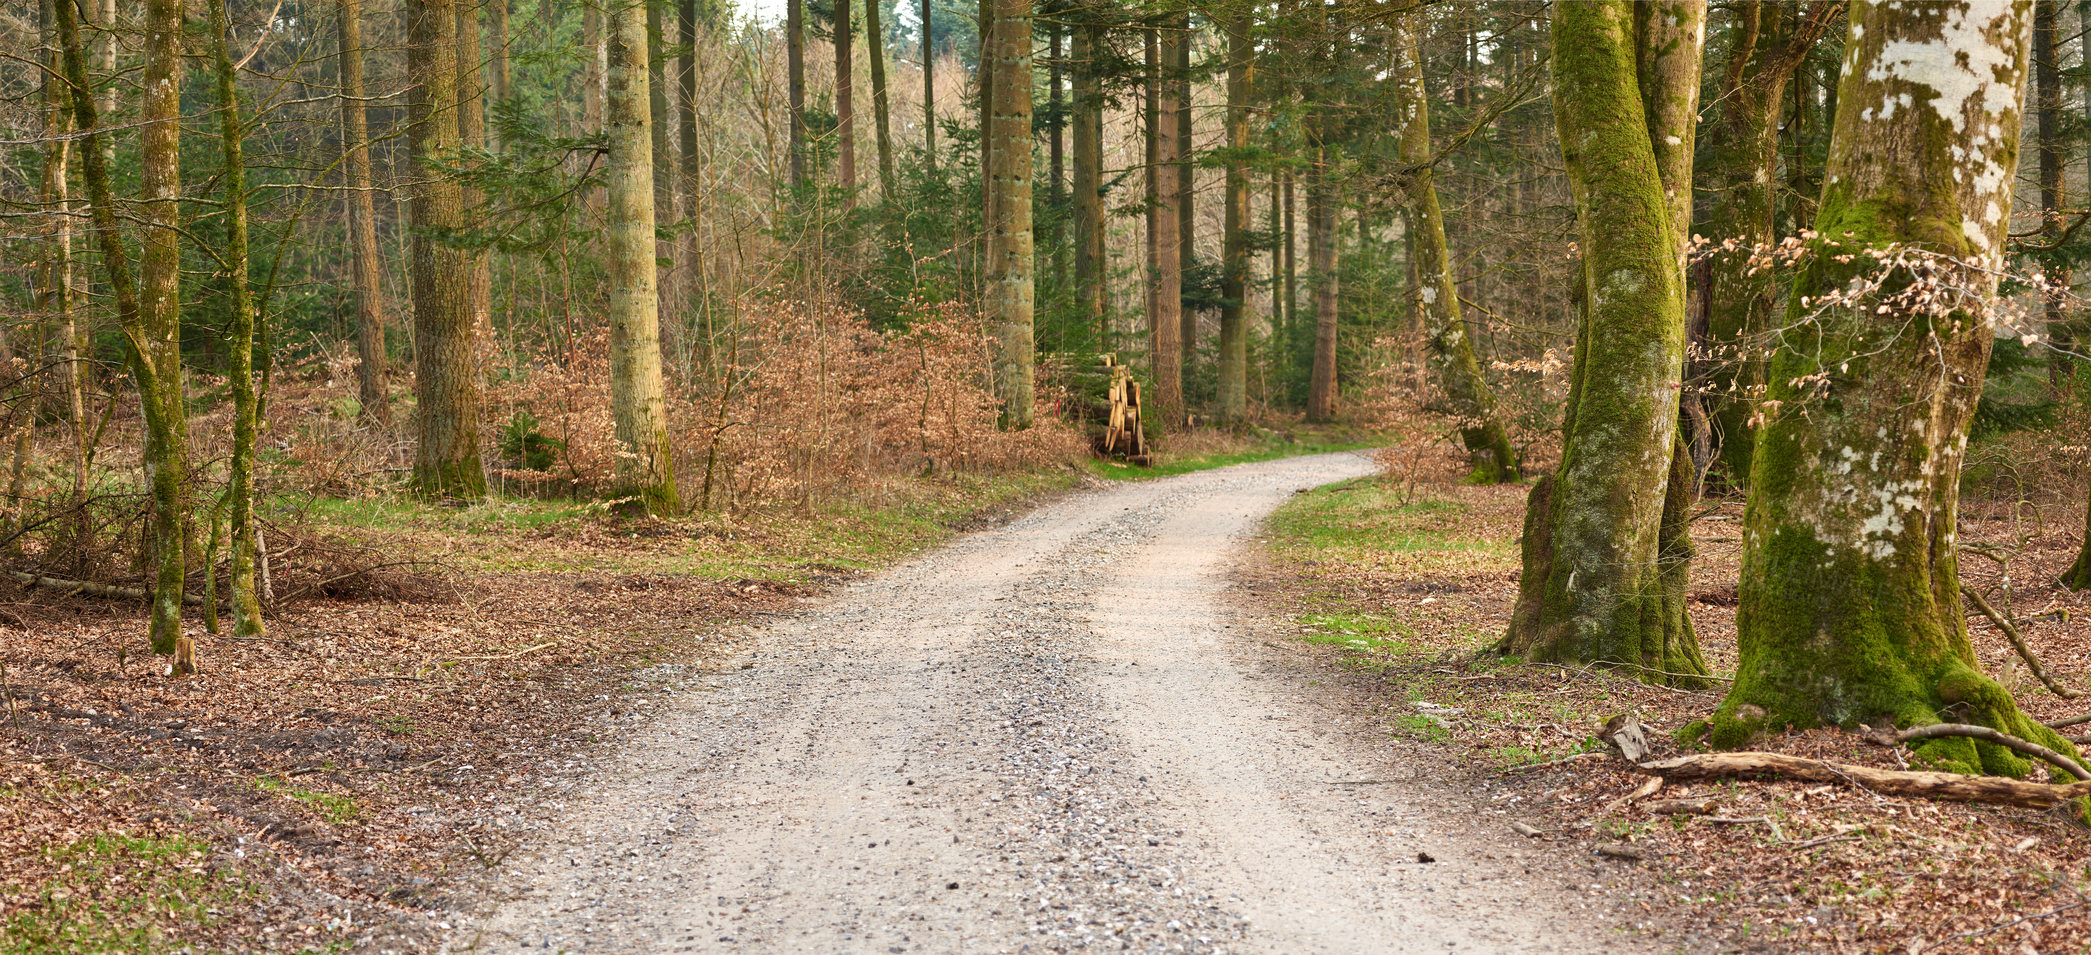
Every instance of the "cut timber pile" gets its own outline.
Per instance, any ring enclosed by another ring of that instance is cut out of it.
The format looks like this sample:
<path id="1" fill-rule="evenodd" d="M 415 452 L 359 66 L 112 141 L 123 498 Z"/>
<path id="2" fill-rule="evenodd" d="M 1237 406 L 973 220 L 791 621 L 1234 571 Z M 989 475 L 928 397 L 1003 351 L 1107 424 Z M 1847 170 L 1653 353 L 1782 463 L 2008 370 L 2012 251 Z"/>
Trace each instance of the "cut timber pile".
<path id="1" fill-rule="evenodd" d="M 1109 406 L 1105 429 L 1097 443 L 1098 451 L 1105 455 L 1118 455 L 1135 464 L 1148 465 L 1151 459 L 1146 443 L 1142 421 L 1141 389 L 1138 381 L 1133 378 L 1130 369 L 1117 363 L 1113 355 L 1103 355 L 1102 362 L 1109 376 L 1108 398 Z"/>

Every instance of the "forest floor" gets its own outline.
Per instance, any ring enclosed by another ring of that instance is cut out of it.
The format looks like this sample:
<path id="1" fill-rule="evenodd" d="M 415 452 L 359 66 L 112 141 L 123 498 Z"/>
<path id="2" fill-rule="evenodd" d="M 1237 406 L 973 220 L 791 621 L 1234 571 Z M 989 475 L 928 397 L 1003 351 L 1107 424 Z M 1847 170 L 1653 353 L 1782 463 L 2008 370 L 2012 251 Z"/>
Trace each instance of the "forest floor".
<path id="1" fill-rule="evenodd" d="M 1595 733 L 1612 714 L 1631 713 L 1654 728 L 1660 752 L 1671 752 L 1668 733 L 1712 711 L 1721 692 L 1686 692 L 1565 668 L 1506 665 L 1483 651 L 1503 633 L 1516 595 L 1519 534 L 1528 487 L 1474 487 L 1369 478 L 1303 493 L 1272 519 L 1270 544 L 1240 580 L 1241 593 L 1296 638 L 1287 645 L 1324 665 L 1332 691 L 1345 694 L 1414 752 L 1434 754 L 1444 777 L 1486 781 L 1489 825 L 1508 830 L 1514 821 L 1539 832 L 1531 841 L 1568 849 L 1604 871 L 1602 878 L 1562 872 L 1570 882 L 1603 882 L 1610 893 L 1634 892 L 1637 906 L 1690 947 L 1742 951 L 2086 953 L 2091 948 L 2091 835 L 2068 814 L 1894 798 L 1843 786 L 1757 782 L 1665 787 L 1656 798 L 1705 800 L 1693 813 L 1653 813 L 1632 795 L 1647 779 L 1606 754 L 1531 770 L 1519 768 L 1600 749 Z M 2072 519 L 2040 524 L 2023 508 L 1972 500 L 1963 504 L 1961 541 L 2009 554 L 2016 615 L 2037 618 L 2022 626 L 2035 651 L 2066 686 L 2091 687 L 2091 640 L 2084 639 L 2091 598 L 2051 585 L 2074 556 L 2080 532 Z M 1733 673 L 1741 505 L 1709 501 L 1692 530 L 1697 546 L 1689 611 L 1713 672 Z M 1969 624 L 1984 669 L 2014 683 L 2022 707 L 2041 720 L 2085 713 L 2084 702 L 2060 700 L 2021 670 L 2004 636 L 1977 615 Z M 1765 740 L 1762 749 L 1898 769 L 1894 753 L 1837 731 L 1814 731 Z M 1995 599 L 2000 565 L 1972 554 L 1963 558 L 1963 578 Z"/>
<path id="2" fill-rule="evenodd" d="M 383 950 L 381 924 L 407 924 L 432 946 L 457 888 L 497 868 L 520 843 L 515 826 L 552 777 L 564 778 L 643 726 L 667 686 L 736 666 L 758 624 L 794 613 L 810 598 L 967 531 L 996 526 L 1075 487 L 1117 484 L 1109 470 L 1069 470 L 1013 477 L 908 479 L 865 489 L 852 502 L 669 522 L 620 520 L 584 503 L 506 499 L 455 509 L 385 495 L 281 501 L 273 513 L 279 610 L 258 642 L 209 634 L 192 618 L 202 675 L 175 680 L 141 646 L 139 605 L 6 584 L 0 603 L 0 953 Z M 1179 469 L 1273 457 L 1358 441 L 1359 435 L 1298 433 L 1250 441 L 1205 440 L 1173 456 Z"/>

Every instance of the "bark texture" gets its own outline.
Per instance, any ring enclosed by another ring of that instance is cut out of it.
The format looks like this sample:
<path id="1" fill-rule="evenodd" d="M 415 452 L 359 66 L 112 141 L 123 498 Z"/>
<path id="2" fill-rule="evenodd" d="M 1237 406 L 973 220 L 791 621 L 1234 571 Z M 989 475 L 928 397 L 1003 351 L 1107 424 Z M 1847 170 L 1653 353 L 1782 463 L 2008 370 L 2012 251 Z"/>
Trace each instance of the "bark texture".
<path id="1" fill-rule="evenodd" d="M 984 64 L 992 91 L 986 174 L 986 311 L 998 343 L 994 361 L 994 383 L 1005 428 L 1028 428 L 1032 422 L 1034 399 L 1033 389 L 1035 264 L 1032 221 L 1032 15 L 1029 0 L 992 0 L 990 60 Z"/>
<path id="2" fill-rule="evenodd" d="M 1518 479 L 1518 461 L 1496 409 L 1494 395 L 1482 373 L 1461 312 L 1432 166 L 1432 142 L 1420 41 L 1420 10 L 1403 17 L 1394 24 L 1400 135 L 1398 157 L 1405 168 L 1414 170 L 1408 182 L 1409 234 L 1413 249 L 1415 313 L 1425 339 L 1429 368 L 1444 397 L 1445 409 L 1460 421 L 1462 439 L 1472 465 L 1471 479 L 1479 483 L 1501 483 Z"/>
<path id="3" fill-rule="evenodd" d="M 804 34 L 804 0 L 787 0 L 786 38 L 787 54 L 787 87 L 789 122 L 789 138 L 788 155 L 791 186 L 795 189 L 802 188 L 807 184 L 806 155 Z"/>
<path id="4" fill-rule="evenodd" d="M 1690 211 L 1689 173 L 1705 3 L 1590 2 L 1557 7 L 1553 23 L 1556 120 L 1574 192 L 1582 238 L 1582 317 L 1564 434 L 1563 460 L 1551 478 L 1535 488 L 1526 524 L 1520 595 L 1505 646 L 1528 659 L 1624 667 L 1643 679 L 1691 684 L 1706 671 L 1682 607 L 1680 554 L 1663 548 L 1665 506 L 1676 494 L 1673 468 L 1685 340 L 1685 312 L 1681 226 Z"/>
<path id="5" fill-rule="evenodd" d="M 1078 306 L 1099 331 L 1099 342 L 1110 342 L 1110 331 L 1106 308 L 1107 267 L 1102 172 L 1103 93 L 1098 58 L 1102 50 L 1102 27 L 1084 22 L 1074 27 L 1072 45 L 1072 115 L 1074 255 L 1073 266 Z"/>
<path id="6" fill-rule="evenodd" d="M 1227 41 L 1226 108 L 1226 141 L 1228 149 L 1225 176 L 1222 294 L 1224 301 L 1220 318 L 1215 416 L 1223 424 L 1239 423 L 1246 415 L 1247 381 L 1247 314 L 1246 309 L 1249 250 L 1248 234 L 1250 194 L 1248 170 L 1249 130 L 1249 100 L 1254 60 L 1250 36 L 1252 16 L 1248 4 L 1236 4 L 1222 25 Z"/>
<path id="7" fill-rule="evenodd" d="M 1183 423 L 1186 414 L 1183 381 L 1180 221 L 1176 213 L 1177 132 L 1174 85 L 1163 80 L 1162 67 L 1172 51 L 1155 28 L 1146 31 L 1147 51 L 1147 111 L 1148 262 L 1149 266 L 1148 303 L 1151 358 L 1155 383 L 1155 405 L 1161 421 L 1171 428 Z"/>
<path id="8" fill-rule="evenodd" d="M 896 194 L 895 168 L 890 127 L 890 111 L 885 40 L 878 0 L 866 0 L 865 21 L 878 162 L 882 197 L 890 201 Z"/>
<path id="9" fill-rule="evenodd" d="M 1768 407 L 1777 412 L 1758 433 L 1745 526 L 1738 621 L 1740 658 L 1736 682 L 1712 720 L 1711 740 L 1725 748 L 1787 726 L 1961 723 L 1986 726 L 2074 757 L 2075 748 L 2019 712 L 2009 692 L 1982 674 L 1969 642 L 1958 582 L 1956 527 L 1960 462 L 1994 333 L 1987 306 L 2004 252 L 2026 85 L 2033 4 L 2019 3 L 1854 4 L 1812 259 L 1798 281 L 1771 366 Z M 1992 742 L 1941 737 L 1915 747 L 1930 768 L 2023 777 L 2033 768 L 2022 756 Z M 1937 255 L 1924 268 L 1889 267 L 1872 253 L 1894 246 Z M 1876 278 L 1885 284 L 1852 302 L 1823 298 Z M 1935 307 L 1917 307 L 1903 292 L 1933 293 Z"/>
<path id="10" fill-rule="evenodd" d="M 616 495 L 632 498 L 649 513 L 666 516 L 678 510 L 672 451 L 667 430 L 659 338 L 654 174 L 652 164 L 654 141 L 647 8 L 644 0 L 625 0 L 609 9 L 609 89 L 606 134 L 608 145 L 609 252 L 612 414 L 620 452 L 616 467 Z"/>
<path id="11" fill-rule="evenodd" d="M 854 207 L 856 182 L 854 103 L 852 0 L 835 0 L 833 7 L 833 41 L 835 76 L 834 100 L 837 122 L 835 133 L 837 140 L 837 172 L 846 207 Z"/>
<path id="12" fill-rule="evenodd" d="M 444 160 L 458 151 L 456 15 L 452 0 L 408 0 L 408 70 L 415 85 L 409 101 L 410 145 L 420 182 L 412 193 L 410 210 L 416 228 L 411 240 L 414 319 L 417 446 L 413 478 L 423 494 L 474 499 L 484 496 L 486 487 L 479 449 L 477 368 L 473 346 L 474 328 L 469 296 L 473 256 L 442 241 L 441 235 L 463 224 L 463 189 L 444 167 Z"/>
<path id="13" fill-rule="evenodd" d="M 336 6 L 342 92 L 340 111 L 344 152 L 343 173 L 348 192 L 346 199 L 354 306 L 356 313 L 359 401 L 363 414 L 380 423 L 390 422 L 381 257 L 378 246 L 366 106 L 360 0 L 337 0 Z"/>
<path id="14" fill-rule="evenodd" d="M 1334 148 L 1323 145 L 1315 146 L 1307 184 L 1308 264 L 1315 319 L 1315 328 L 1307 416 L 1313 422 L 1331 422 L 1338 413 L 1338 380 L 1339 286 L 1334 185 L 1329 168 Z"/>
<path id="15" fill-rule="evenodd" d="M 235 635 L 254 638 L 265 633 L 256 581 L 257 532 L 254 513 L 257 406 L 253 367 L 256 321 L 255 306 L 249 283 L 247 208 L 242 139 L 244 135 L 236 85 L 236 69 L 228 48 L 229 25 L 225 0 L 210 0 L 210 22 L 224 170 L 222 177 L 227 240 L 224 255 L 230 266 L 228 281 L 232 311 L 227 372 L 234 406 L 234 439 L 226 501 L 231 542 L 228 579 Z"/>

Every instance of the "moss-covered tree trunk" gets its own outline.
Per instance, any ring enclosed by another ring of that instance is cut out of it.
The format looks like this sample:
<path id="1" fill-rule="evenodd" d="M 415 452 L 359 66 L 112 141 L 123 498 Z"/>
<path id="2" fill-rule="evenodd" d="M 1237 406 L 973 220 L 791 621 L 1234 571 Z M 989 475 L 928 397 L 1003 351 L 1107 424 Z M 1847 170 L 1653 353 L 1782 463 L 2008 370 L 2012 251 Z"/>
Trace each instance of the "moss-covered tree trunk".
<path id="1" fill-rule="evenodd" d="M 463 225 L 463 191 L 444 164 L 458 149 L 456 16 L 452 0 L 408 0 L 408 69 L 414 85 L 409 101 L 410 145 L 419 178 L 409 206 L 415 229 L 411 238 L 417 442 L 414 477 L 423 494 L 473 499 L 485 495 L 486 485 L 479 452 L 478 389 L 470 295 L 474 255 L 444 242 L 439 234 Z"/>
<path id="2" fill-rule="evenodd" d="M 336 11 L 342 93 L 340 106 L 343 146 L 343 175 L 349 191 L 346 200 L 354 305 L 357 314 L 358 392 L 363 414 L 380 423 L 390 422 L 381 257 L 377 240 L 366 106 L 360 0 L 337 0 Z"/>
<path id="3" fill-rule="evenodd" d="M 2008 692 L 1982 674 L 1970 645 L 1959 590 L 1956 545 L 1957 494 L 1967 426 L 1977 402 L 1995 327 L 1988 307 L 2005 248 L 2016 168 L 2033 3 L 1855 4 L 1811 260 L 1798 281 L 1770 369 L 1769 421 L 1758 433 L 1744 533 L 1737 681 L 1713 718 L 1712 742 L 1729 747 L 1786 727 L 1972 722 L 2074 753 L 2059 736 L 2022 715 Z M 1940 767 L 2022 777 L 2032 769 L 2024 758 L 1995 745 L 1952 737 L 1923 743 L 1917 752 Z"/>
<path id="4" fill-rule="evenodd" d="M 621 0 L 608 9 L 609 81 L 606 124 L 609 213 L 608 231 L 611 352 L 611 406 L 620 453 L 616 469 L 617 494 L 637 499 L 650 514 L 671 515 L 678 507 L 672 450 L 667 429 L 659 337 L 653 144 L 647 12 L 644 0 Z"/>
<path id="5" fill-rule="evenodd" d="M 1671 494 L 1685 338 L 1681 221 L 1690 208 L 1689 171 L 1705 3 L 1590 2 L 1557 7 L 1553 22 L 1556 119 L 1576 201 L 1582 237 L 1582 313 L 1560 466 L 1535 493 L 1526 524 L 1522 587 L 1505 646 L 1530 659 L 1620 666 L 1645 679 L 1690 683 L 1706 671 L 1675 590 L 1680 575 L 1666 572 L 1663 516 Z"/>
<path id="6" fill-rule="evenodd" d="M 1834 17 L 1834 3 L 1813 2 L 1795 26 L 1788 27 L 1781 4 L 1747 0 L 1736 7 L 1735 38 L 1714 106 L 1718 112 L 1709 126 L 1698 179 L 1711 202 L 1695 230 L 1717 243 L 1734 242 L 1734 249 L 1710 256 L 1696 272 L 1697 300 L 1705 310 L 1704 331 L 1710 360 L 1704 383 L 1720 477 L 1738 486 L 1747 480 L 1753 443 L 1749 424 L 1765 383 L 1764 342 L 1775 306 L 1776 284 L 1772 270 L 1751 268 L 1751 251 L 1775 242 L 1775 194 L 1780 122 L 1785 93 L 1794 74 Z"/>
<path id="7" fill-rule="evenodd" d="M 222 255 L 229 266 L 228 289 L 233 313 L 228 344 L 230 355 L 227 371 L 234 405 L 233 449 L 229 464 L 229 486 L 226 497 L 231 537 L 229 587 L 236 635 L 253 638 L 265 632 L 257 590 L 256 565 L 258 549 L 254 513 L 257 401 L 253 370 L 256 316 L 249 284 L 248 225 L 243 153 L 243 129 L 236 87 L 237 72 L 229 50 L 226 0 L 210 0 L 209 13 L 224 171 L 222 177 L 227 243 Z"/>
<path id="8" fill-rule="evenodd" d="M 1241 421 L 1246 413 L 1247 373 L 1247 294 L 1249 258 L 1248 236 L 1250 193 L 1248 170 L 1249 130 L 1249 99 L 1253 62 L 1251 38 L 1252 8 L 1248 3 L 1235 3 L 1222 23 L 1227 42 L 1226 105 L 1226 140 L 1222 292 L 1223 302 L 1220 318 L 1215 415 L 1220 422 L 1231 424 Z"/>
<path id="9" fill-rule="evenodd" d="M 986 310 L 997 341 L 994 363 L 994 382 L 1005 428 L 1029 428 L 1033 415 L 1035 265 L 1032 198 L 1032 17 L 1029 0 L 993 0 L 993 14 L 989 26 L 991 59 L 982 65 L 993 93 L 986 180 L 987 210 Z"/>
<path id="10" fill-rule="evenodd" d="M 134 277 L 111 186 L 108 153 L 94 96 L 70 96 L 75 125 L 84 140 L 80 155 L 90 217 L 128 352 L 128 363 L 140 393 L 146 433 L 145 462 L 154 508 L 153 537 L 147 542 L 154 571 L 148 636 L 155 653 L 174 655 L 176 673 L 193 671 L 193 661 L 180 630 L 184 563 L 182 546 L 186 496 L 186 422 L 182 407 L 179 357 L 178 236 L 173 230 L 179 167 L 176 163 L 179 131 L 178 48 L 182 8 L 169 0 L 156 0 L 148 6 L 146 79 L 145 117 L 142 219 L 145 227 L 140 274 Z M 78 17 L 73 4 L 54 4 L 67 81 L 74 90 L 91 90 Z M 142 294 L 162 296 L 148 308 Z"/>
<path id="11" fill-rule="evenodd" d="M 1496 409 L 1494 396 L 1482 373 L 1462 316 L 1431 164 L 1432 146 L 1420 40 L 1423 24 L 1421 10 L 1402 16 L 1393 26 L 1396 63 L 1394 78 L 1399 96 L 1399 161 L 1414 171 L 1408 185 L 1408 234 L 1413 251 L 1415 316 L 1425 338 L 1428 366 L 1445 399 L 1446 410 L 1458 419 L 1475 480 L 1485 483 L 1515 481 L 1519 474 L 1518 461 Z"/>

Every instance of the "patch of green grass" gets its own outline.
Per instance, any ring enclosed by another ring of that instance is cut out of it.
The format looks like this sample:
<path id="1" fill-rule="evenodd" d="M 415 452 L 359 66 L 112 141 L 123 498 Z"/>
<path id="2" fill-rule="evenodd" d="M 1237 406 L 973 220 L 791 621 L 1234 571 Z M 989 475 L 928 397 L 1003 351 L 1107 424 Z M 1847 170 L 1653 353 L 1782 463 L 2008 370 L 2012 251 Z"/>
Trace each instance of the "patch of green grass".
<path id="1" fill-rule="evenodd" d="M 1431 497 L 1413 498 L 1373 477 L 1366 477 L 1303 491 L 1273 514 L 1267 525 L 1278 538 L 1280 552 L 1301 559 L 1365 559 L 1377 554 L 1464 551 L 1481 551 L 1495 556 L 1514 553 L 1515 540 L 1478 537 L 1462 531 L 1459 518 L 1469 509 L 1465 502 Z"/>
<path id="2" fill-rule="evenodd" d="M 1340 430 L 1280 432 L 1261 430 L 1233 446 L 1184 453 L 1173 453 L 1165 447 L 1156 454 L 1154 464 L 1146 467 L 1108 460 L 1095 460 L 1088 463 L 1089 470 L 1100 477 L 1115 480 L 1146 480 L 1241 464 L 1316 454 L 1372 448 L 1385 443 L 1384 436 Z"/>
<path id="3" fill-rule="evenodd" d="M 353 821 L 360 814 L 360 808 L 352 798 L 344 795 L 317 790 L 302 789 L 271 776 L 260 776 L 255 781 L 256 787 L 263 791 L 282 795 L 315 807 L 330 821 L 336 824 L 345 824 Z"/>
<path id="4" fill-rule="evenodd" d="M 1437 719 L 1421 714 L 1408 714 L 1396 717 L 1391 722 L 1394 728 L 1402 735 L 1427 742 L 1442 743 L 1452 740 L 1452 731 Z"/>
<path id="5" fill-rule="evenodd" d="M 1407 651 L 1413 633 L 1405 626 L 1387 617 L 1370 614 L 1323 612 L 1303 615 L 1298 622 L 1313 630 L 1300 638 L 1310 643 L 1343 647 L 1357 652 L 1384 655 L 1399 655 Z"/>
<path id="6" fill-rule="evenodd" d="M 208 844 L 183 837 L 143 838 L 119 833 L 102 833 L 44 851 L 60 874 L 26 893 L 38 900 L 0 921 L 0 955 L 147 955 L 174 950 L 169 928 L 213 924 L 220 910 L 255 894 L 243 880 L 208 865 Z"/>

